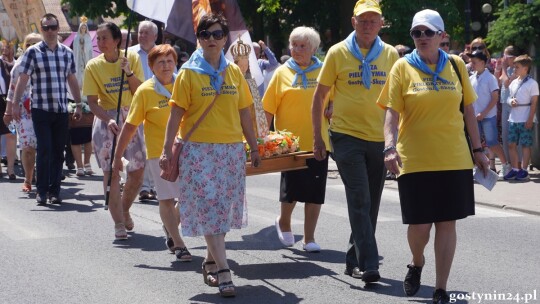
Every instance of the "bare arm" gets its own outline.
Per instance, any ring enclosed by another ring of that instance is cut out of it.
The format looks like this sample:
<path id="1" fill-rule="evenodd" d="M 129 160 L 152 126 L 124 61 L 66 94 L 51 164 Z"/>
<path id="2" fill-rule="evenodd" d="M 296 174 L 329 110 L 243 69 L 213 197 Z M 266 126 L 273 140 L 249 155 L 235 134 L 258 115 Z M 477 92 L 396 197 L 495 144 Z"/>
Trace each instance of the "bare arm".
<path id="1" fill-rule="evenodd" d="M 260 163 L 261 159 L 258 150 L 257 142 L 253 127 L 250 108 L 248 107 L 239 110 L 240 118 L 244 136 L 246 139 L 251 149 L 251 167 L 258 167 Z"/>
<path id="2" fill-rule="evenodd" d="M 118 171 L 123 171 L 123 165 L 121 159 L 130 141 L 133 137 L 137 131 L 138 127 L 132 124 L 126 122 L 123 126 L 117 141 L 117 144 L 114 157 L 113 166 L 113 170 Z"/>
<path id="3" fill-rule="evenodd" d="M 331 87 L 320 84 L 318 84 L 315 91 L 312 104 L 312 121 L 314 136 L 314 145 L 313 149 L 314 155 L 317 160 L 322 160 L 326 158 L 326 147 L 321 134 L 322 123 L 324 107 L 324 101 L 328 96 L 330 92 Z"/>
<path id="4" fill-rule="evenodd" d="M 266 111 L 265 110 L 265 114 L 267 121 L 267 125 L 270 126 L 271 126 L 272 120 L 274 115 Z"/>
<path id="5" fill-rule="evenodd" d="M 29 75 L 22 73 L 19 76 L 15 90 L 12 102 L 17 105 L 18 105 L 23 94 L 30 77 Z M 14 107 L 12 109 L 13 120 L 19 121 L 21 117 L 20 116 L 20 111 L 19 107 Z"/>
<path id="6" fill-rule="evenodd" d="M 399 119 L 399 113 L 394 110 L 390 108 L 387 108 L 385 118 L 384 130 L 385 146 L 385 151 L 384 160 L 386 168 L 392 173 L 398 175 L 402 166 L 402 162 L 400 156 L 395 148 L 397 140 L 397 135 Z M 393 148 L 386 150 L 389 147 L 393 147 Z"/>
<path id="7" fill-rule="evenodd" d="M 162 154 L 160 158 L 160 165 L 163 170 L 167 170 L 169 166 L 169 162 L 172 158 L 172 147 L 181 122 L 182 118 L 185 113 L 185 109 L 173 104 L 171 108 L 171 114 L 168 121 L 166 129 L 165 140 L 163 149 Z"/>
<path id="8" fill-rule="evenodd" d="M 531 101 L 529 116 L 525 124 L 525 128 L 527 129 L 531 129 L 533 125 L 533 122 L 536 111 L 538 100 L 538 95 L 534 96 L 532 96 Z"/>
<path id="9" fill-rule="evenodd" d="M 87 98 L 88 104 L 92 112 L 96 117 L 105 122 L 107 122 L 107 126 L 113 133 L 114 134 L 118 135 L 120 131 L 120 129 L 117 124 L 115 120 L 115 118 L 111 118 L 107 113 L 98 103 L 98 96 L 96 95 L 88 95 Z"/>
<path id="10" fill-rule="evenodd" d="M 475 112 L 472 103 L 464 107 L 464 117 L 465 123 L 471 142 L 473 149 L 480 148 L 482 147 L 479 133 L 477 121 L 475 116 Z M 474 161 L 478 168 L 484 172 L 484 176 L 488 176 L 487 175 L 489 168 L 489 161 L 486 155 L 482 152 L 473 153 Z"/>
<path id="11" fill-rule="evenodd" d="M 82 117 L 82 106 L 81 102 L 80 89 L 78 85 L 78 81 L 75 75 L 76 74 L 69 74 L 67 79 L 68 85 L 69 85 L 76 104 L 75 110 L 73 115 L 73 119 L 78 120 Z"/>
<path id="12" fill-rule="evenodd" d="M 499 92 L 500 91 L 496 90 L 491 93 L 491 100 L 484 110 L 479 113 L 478 112 L 477 119 L 478 121 L 482 121 L 492 108 L 498 103 L 499 96 Z"/>

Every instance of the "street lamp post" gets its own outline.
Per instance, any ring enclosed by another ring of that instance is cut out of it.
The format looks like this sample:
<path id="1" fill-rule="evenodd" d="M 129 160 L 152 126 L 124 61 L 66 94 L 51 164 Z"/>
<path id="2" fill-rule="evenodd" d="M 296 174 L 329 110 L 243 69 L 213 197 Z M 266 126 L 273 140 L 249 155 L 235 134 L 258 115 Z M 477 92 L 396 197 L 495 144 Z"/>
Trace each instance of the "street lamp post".
<path id="1" fill-rule="evenodd" d="M 471 13 L 470 4 L 470 0 L 466 0 L 465 5 L 465 25 L 464 30 L 465 38 L 465 42 L 468 43 L 471 41 L 470 38 L 470 30 L 471 30 L 470 26 Z"/>

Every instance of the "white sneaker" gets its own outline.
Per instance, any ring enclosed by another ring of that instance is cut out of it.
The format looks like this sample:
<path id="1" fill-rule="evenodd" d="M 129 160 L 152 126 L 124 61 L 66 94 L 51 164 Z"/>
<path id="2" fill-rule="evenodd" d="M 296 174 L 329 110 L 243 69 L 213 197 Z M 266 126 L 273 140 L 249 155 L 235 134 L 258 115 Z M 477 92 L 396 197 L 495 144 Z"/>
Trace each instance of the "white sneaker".
<path id="1" fill-rule="evenodd" d="M 275 221 L 275 226 L 277 234 L 280 241 L 284 246 L 289 247 L 293 246 L 295 242 L 294 236 L 292 232 L 282 232 L 279 224 L 280 216 L 278 216 Z"/>
<path id="2" fill-rule="evenodd" d="M 512 169 L 511 164 L 507 163 L 508 164 L 503 164 L 501 170 L 499 171 L 498 180 L 504 180 L 504 176 L 506 176 Z"/>

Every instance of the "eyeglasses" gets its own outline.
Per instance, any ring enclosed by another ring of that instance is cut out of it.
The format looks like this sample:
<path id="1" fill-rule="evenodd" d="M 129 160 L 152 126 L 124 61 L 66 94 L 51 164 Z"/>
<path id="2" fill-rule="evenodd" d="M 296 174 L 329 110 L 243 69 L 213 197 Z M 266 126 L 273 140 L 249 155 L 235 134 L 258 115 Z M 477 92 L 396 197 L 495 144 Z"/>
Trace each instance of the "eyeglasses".
<path id="1" fill-rule="evenodd" d="M 212 32 L 205 30 L 198 32 L 198 37 L 204 40 L 208 40 L 213 36 L 215 40 L 219 40 L 223 39 L 225 35 L 223 31 L 221 30 L 212 31 Z"/>
<path id="2" fill-rule="evenodd" d="M 441 42 L 440 45 L 440 47 L 449 47 L 450 45 L 450 43 L 448 42 Z"/>
<path id="3" fill-rule="evenodd" d="M 485 47 L 483 46 L 475 46 L 471 47 L 472 52 L 473 51 L 480 50 L 484 50 Z"/>
<path id="4" fill-rule="evenodd" d="M 42 25 L 41 27 L 43 31 L 54 31 L 58 30 L 58 25 Z"/>
<path id="5" fill-rule="evenodd" d="M 439 31 L 435 31 L 428 29 L 423 31 L 419 30 L 414 30 L 410 31 L 410 34 L 413 39 L 415 39 L 419 38 L 423 35 L 428 38 L 431 38 L 435 36 L 435 34 L 439 35 L 443 32 Z"/>
<path id="6" fill-rule="evenodd" d="M 358 20 L 357 22 L 363 27 L 365 27 L 369 25 L 373 26 L 377 25 L 380 21 L 381 20 Z"/>

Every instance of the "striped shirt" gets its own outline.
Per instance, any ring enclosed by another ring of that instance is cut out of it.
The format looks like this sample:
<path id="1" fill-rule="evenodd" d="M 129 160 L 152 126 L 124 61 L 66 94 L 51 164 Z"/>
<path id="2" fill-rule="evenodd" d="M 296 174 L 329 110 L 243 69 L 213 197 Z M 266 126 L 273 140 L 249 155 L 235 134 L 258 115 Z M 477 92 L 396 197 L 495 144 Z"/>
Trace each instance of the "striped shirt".
<path id="1" fill-rule="evenodd" d="M 59 42 L 55 50 L 51 50 L 44 41 L 43 41 L 28 48 L 22 57 L 20 65 L 22 68 L 22 72 L 30 76 L 32 83 L 32 108 L 39 109 L 49 112 L 64 113 L 68 113 L 67 98 L 67 77 L 71 74 L 76 74 L 73 51 Z"/>

